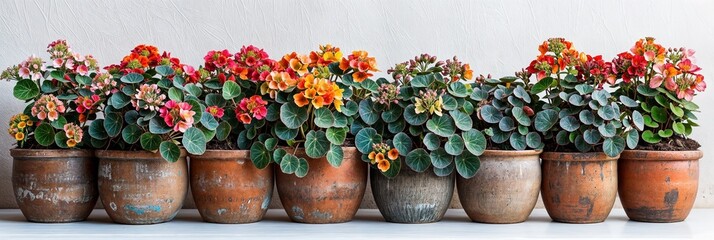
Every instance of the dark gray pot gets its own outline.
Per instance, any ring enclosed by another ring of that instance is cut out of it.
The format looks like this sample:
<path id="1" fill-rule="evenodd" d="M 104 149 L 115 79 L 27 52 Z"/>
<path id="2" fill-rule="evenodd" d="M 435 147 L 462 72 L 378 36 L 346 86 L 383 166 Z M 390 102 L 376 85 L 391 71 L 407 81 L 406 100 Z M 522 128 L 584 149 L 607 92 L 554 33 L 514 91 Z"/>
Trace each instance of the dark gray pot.
<path id="1" fill-rule="evenodd" d="M 371 167 L 370 177 L 371 187 L 374 198 L 379 210 L 386 221 L 398 223 L 430 223 L 440 221 L 449 207 L 453 195 L 455 183 L 454 173 L 445 177 L 440 177 L 435 175 L 431 167 L 424 172 L 419 173 L 412 170 L 404 163 L 398 176 L 392 179 L 387 178 L 377 169 Z"/>

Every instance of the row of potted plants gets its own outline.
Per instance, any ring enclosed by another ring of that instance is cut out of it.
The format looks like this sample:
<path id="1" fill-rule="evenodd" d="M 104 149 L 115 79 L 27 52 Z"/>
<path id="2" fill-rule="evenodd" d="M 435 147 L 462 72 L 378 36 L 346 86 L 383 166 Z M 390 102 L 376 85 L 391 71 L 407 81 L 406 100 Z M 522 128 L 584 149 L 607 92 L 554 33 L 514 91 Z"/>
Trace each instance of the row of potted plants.
<path id="1" fill-rule="evenodd" d="M 138 45 L 118 64 L 100 68 L 93 56 L 74 53 L 64 40 L 49 44 L 50 63 L 34 56 L 2 73 L 1 78 L 16 81 L 12 95 L 28 104 L 24 112 L 12 117 L 9 131 L 19 144 L 10 152 L 13 157 L 13 184 L 17 202 L 28 221 L 63 222 L 85 220 L 99 197 L 112 220 L 119 223 L 146 224 L 170 221 L 182 206 L 189 184 L 200 215 L 207 222 L 242 223 L 260 221 L 267 210 L 275 184 L 285 211 L 294 222 L 331 223 L 351 221 L 364 195 L 368 174 L 378 208 L 387 221 L 413 223 L 440 221 L 447 209 L 456 186 L 468 217 L 477 222 L 510 223 L 526 221 L 541 192 L 548 213 L 555 221 L 583 223 L 604 221 L 612 208 L 618 190 L 628 216 L 633 220 L 663 222 L 684 220 L 693 204 L 697 191 L 699 144 L 685 137 L 693 132 L 698 106 L 691 101 L 696 91 L 703 91 L 706 86 L 694 62 L 693 49 L 666 49 L 648 37 L 610 61 L 575 50 L 571 42 L 555 37 L 538 46 L 540 53 L 529 66 L 511 77 L 474 76 L 472 68 L 455 57 L 444 62 L 426 53 L 386 70 L 393 80 L 373 77 L 377 63 L 366 51 L 354 51 L 345 57 L 340 49 L 329 44 L 307 54 L 293 52 L 272 60 L 264 50 L 249 45 L 234 54 L 226 50 L 208 51 L 201 67 L 195 68 L 150 45 Z"/>

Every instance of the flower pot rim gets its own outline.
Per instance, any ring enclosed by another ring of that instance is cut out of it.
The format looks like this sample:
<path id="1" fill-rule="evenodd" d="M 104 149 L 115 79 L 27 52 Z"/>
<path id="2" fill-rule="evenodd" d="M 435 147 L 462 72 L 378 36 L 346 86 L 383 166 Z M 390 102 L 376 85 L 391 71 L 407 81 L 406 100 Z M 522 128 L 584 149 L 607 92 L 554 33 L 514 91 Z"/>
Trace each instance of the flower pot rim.
<path id="1" fill-rule="evenodd" d="M 98 158 L 113 159 L 129 160 L 150 159 L 160 159 L 165 161 L 161 156 L 159 152 L 152 152 L 141 150 L 136 151 L 124 150 L 95 150 L 95 154 Z M 182 148 L 180 149 L 181 153 L 179 158 L 185 158 L 187 155 L 187 151 Z"/>
<path id="2" fill-rule="evenodd" d="M 605 153 L 601 152 L 550 152 L 546 151 L 540 154 L 543 161 L 557 161 L 566 162 L 573 161 L 577 162 L 594 161 L 617 161 L 620 157 L 619 155 L 615 157 L 608 157 Z"/>
<path id="3" fill-rule="evenodd" d="M 199 155 L 189 154 L 189 157 L 193 160 L 232 160 L 241 159 L 250 160 L 250 150 L 215 150 L 207 149 L 203 154 Z"/>
<path id="4" fill-rule="evenodd" d="M 539 155 L 544 151 L 542 150 L 538 150 L 533 149 L 529 150 L 485 150 L 482 156 L 486 155 L 491 156 L 528 156 Z M 511 160 L 521 160 L 519 159 L 508 159 Z"/>
<path id="5" fill-rule="evenodd" d="M 621 155 L 621 160 L 638 161 L 685 161 L 698 160 L 702 158 L 704 154 L 702 150 L 696 149 L 698 150 L 678 151 L 667 151 L 645 150 L 625 150 Z"/>
<path id="6" fill-rule="evenodd" d="M 64 158 L 77 157 L 93 157 L 95 156 L 93 151 L 88 149 L 26 149 L 14 148 L 10 150 L 10 154 L 13 158 L 17 157 L 26 158 L 36 158 L 40 159 L 45 158 L 56 158 L 60 157 Z"/>

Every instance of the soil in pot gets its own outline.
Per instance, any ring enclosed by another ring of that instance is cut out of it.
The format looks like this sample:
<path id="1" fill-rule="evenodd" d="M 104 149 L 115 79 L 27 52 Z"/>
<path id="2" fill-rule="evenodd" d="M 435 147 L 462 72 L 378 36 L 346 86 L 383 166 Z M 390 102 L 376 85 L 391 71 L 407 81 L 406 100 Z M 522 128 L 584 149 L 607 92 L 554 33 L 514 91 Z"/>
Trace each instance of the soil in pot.
<path id="1" fill-rule="evenodd" d="M 457 175 L 457 186 L 460 201 L 468 216 L 475 222 L 490 223 L 516 223 L 526 221 L 536 204 L 539 195 L 541 182 L 540 150 L 513 151 L 509 150 L 486 150 L 480 157 L 481 165 L 474 178 L 466 179 Z"/>
<path id="2" fill-rule="evenodd" d="M 621 202 L 628 217 L 633 220 L 647 222 L 677 222 L 685 220 L 692 208 L 697 195 L 699 176 L 699 161 L 704 153 L 700 151 L 657 151 L 635 150 L 625 150 L 621 155 L 618 168 L 619 180 L 619 193 Z"/>
<path id="3" fill-rule="evenodd" d="M 542 160 L 542 173 L 541 194 L 546 209 L 550 217 L 555 221 L 569 223 L 592 223 L 603 222 L 609 214 L 613 206 L 617 192 L 617 158 L 609 157 L 603 153 L 599 152 L 582 153 L 576 152 L 545 152 L 541 154 Z"/>
<path id="4" fill-rule="evenodd" d="M 280 199 L 285 210 L 292 221 L 303 223 L 338 223 L 351 221 L 359 208 L 365 192 L 367 181 L 367 164 L 360 159 L 360 154 L 355 147 L 343 147 L 344 160 L 338 168 L 329 164 L 326 158 L 309 158 L 302 149 L 285 149 L 289 152 L 306 159 L 309 164 L 309 171 L 305 177 L 299 178 L 293 174 L 284 174 L 276 167 L 276 185 Z"/>
<path id="5" fill-rule="evenodd" d="M 185 151 L 182 151 L 178 161 L 172 163 L 165 160 L 157 153 L 141 151 L 129 151 L 99 150 L 95 152 L 99 160 L 99 188 L 100 198 L 105 209 L 109 216 L 114 222 L 126 224 L 152 224 L 170 221 L 174 218 L 182 206 L 187 192 L 188 184 L 188 170 Z"/>
<path id="6" fill-rule="evenodd" d="M 386 221 L 398 223 L 433 223 L 441 220 L 448 209 L 453 195 L 455 184 L 454 177 L 455 173 L 442 177 L 436 175 L 431 167 L 425 171 L 420 173 L 412 170 L 405 164 L 401 164 L 400 173 L 395 177 L 390 179 L 385 176 L 377 169 L 371 168 L 370 176 L 372 193 L 379 210 Z"/>
<path id="7" fill-rule="evenodd" d="M 13 160 L 12 182 L 16 201 L 21 211 L 28 221 L 47 223 L 58 223 L 82 221 L 88 217 L 95 205 L 98 197 L 97 182 L 97 162 L 91 150 L 84 150 L 14 149 L 10 149 Z"/>
<path id="8" fill-rule="evenodd" d="M 192 194 L 197 208 L 204 221 L 218 223 L 248 223 L 260 221 L 266 213 L 272 196 L 274 181 L 272 163 L 264 169 L 259 169 L 255 167 L 250 159 L 250 151 L 244 150 L 207 150 L 202 156 L 190 156 L 190 178 Z"/>

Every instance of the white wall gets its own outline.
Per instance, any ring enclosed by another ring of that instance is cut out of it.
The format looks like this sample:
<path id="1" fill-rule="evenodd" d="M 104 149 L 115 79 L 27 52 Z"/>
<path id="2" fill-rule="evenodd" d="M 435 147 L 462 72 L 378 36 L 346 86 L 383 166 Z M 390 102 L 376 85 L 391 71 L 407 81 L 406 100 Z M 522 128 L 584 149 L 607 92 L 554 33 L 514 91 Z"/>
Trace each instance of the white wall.
<path id="1" fill-rule="evenodd" d="M 425 51 L 443 58 L 455 55 L 470 63 L 477 73 L 491 73 L 497 76 L 510 74 L 526 66 L 538 53 L 537 46 L 548 37 L 561 36 L 573 41 L 577 49 L 611 58 L 617 53 L 628 49 L 639 37 L 654 36 L 665 46 L 685 46 L 698 50 L 698 61 L 707 79 L 714 79 L 714 1 L 567 1 L 467 0 L 463 1 L 441 0 L 417 1 L 404 0 L 340 1 L 161 1 L 52 1 L 0 0 L 0 68 L 18 63 L 32 53 L 47 58 L 44 49 L 50 41 L 60 38 L 67 39 L 75 51 L 94 54 L 102 64 L 117 63 L 135 44 L 154 44 L 191 64 L 198 65 L 208 50 L 227 48 L 234 52 L 246 43 L 265 48 L 274 58 L 290 51 L 307 52 L 320 44 L 331 43 L 345 50 L 364 49 L 376 56 L 383 75 L 390 66 Z M 713 142 L 708 141 L 714 131 L 713 113 L 714 88 L 695 98 L 703 107 L 700 116 L 702 127 L 697 128 L 692 137 L 702 143 L 705 156 L 701 163 L 701 180 L 697 207 L 714 207 L 714 173 Z M 8 150 L 11 146 L 11 138 L 2 136 L 0 140 L 0 207 L 15 207 L 10 179 L 11 161 Z M 22 103 L 12 98 L 11 83 L 1 82 L 0 87 L 0 123 L 22 109 Z"/>

